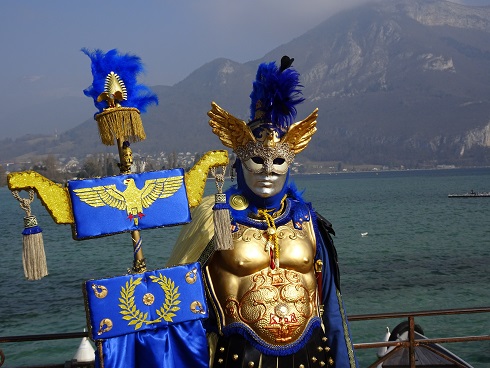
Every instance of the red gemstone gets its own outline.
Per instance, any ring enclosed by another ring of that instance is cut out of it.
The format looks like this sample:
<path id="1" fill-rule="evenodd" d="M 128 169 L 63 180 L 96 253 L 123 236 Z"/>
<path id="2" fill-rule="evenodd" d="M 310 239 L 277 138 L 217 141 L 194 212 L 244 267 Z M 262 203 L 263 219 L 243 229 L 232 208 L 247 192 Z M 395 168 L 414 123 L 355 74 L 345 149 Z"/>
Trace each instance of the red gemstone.
<path id="1" fill-rule="evenodd" d="M 272 247 L 269 251 L 270 253 L 270 267 L 273 271 L 274 270 L 276 266 L 274 260 L 274 253 Z"/>

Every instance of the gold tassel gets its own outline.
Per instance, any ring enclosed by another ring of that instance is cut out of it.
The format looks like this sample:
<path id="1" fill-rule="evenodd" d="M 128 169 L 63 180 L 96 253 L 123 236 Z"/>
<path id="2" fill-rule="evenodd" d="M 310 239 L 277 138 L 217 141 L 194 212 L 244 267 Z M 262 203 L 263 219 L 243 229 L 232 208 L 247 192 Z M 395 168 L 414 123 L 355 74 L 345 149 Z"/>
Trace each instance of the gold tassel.
<path id="1" fill-rule="evenodd" d="M 46 258 L 43 241 L 42 230 L 38 225 L 36 217 L 31 214 L 30 204 L 34 198 L 34 190 L 30 189 L 29 192 L 29 199 L 21 198 L 18 191 L 12 191 L 13 196 L 20 202 L 20 206 L 26 213 L 26 217 L 24 217 L 23 246 L 23 264 L 25 277 L 29 280 L 39 280 L 48 274 Z"/>
<path id="2" fill-rule="evenodd" d="M 222 192 L 226 167 L 221 167 L 223 173 L 218 173 L 214 166 L 211 170 L 216 182 L 217 192 L 215 195 L 215 204 L 213 208 L 213 216 L 215 236 L 215 250 L 229 250 L 233 249 L 233 243 L 231 231 L 230 213 L 226 198 L 226 194 Z"/>
<path id="3" fill-rule="evenodd" d="M 130 143 L 141 141 L 147 138 L 143 126 L 139 109 L 128 107 L 115 107 L 113 108 L 108 108 L 94 117 L 98 124 L 99 132 L 102 143 L 109 146 L 114 145 L 116 140 L 119 138 L 132 142 Z"/>

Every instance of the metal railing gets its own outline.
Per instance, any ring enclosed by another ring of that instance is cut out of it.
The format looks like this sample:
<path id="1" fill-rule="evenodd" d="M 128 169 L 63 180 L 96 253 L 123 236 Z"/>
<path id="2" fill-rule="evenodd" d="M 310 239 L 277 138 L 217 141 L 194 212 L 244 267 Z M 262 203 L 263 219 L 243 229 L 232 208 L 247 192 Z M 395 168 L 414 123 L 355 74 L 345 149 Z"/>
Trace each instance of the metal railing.
<path id="1" fill-rule="evenodd" d="M 415 339 L 415 317 L 424 317 L 463 314 L 486 313 L 490 312 L 490 307 L 481 307 L 477 308 L 453 309 L 412 312 L 407 312 L 380 314 L 375 314 L 353 315 L 349 316 L 349 322 L 373 320 L 401 318 L 407 318 L 409 327 L 408 336 L 408 341 L 388 341 L 369 343 L 362 343 L 354 344 L 354 349 L 366 349 L 395 346 L 395 348 L 369 366 L 369 368 L 374 368 L 394 355 L 401 349 L 408 348 L 409 352 L 409 364 L 410 368 L 416 368 L 415 347 L 423 345 L 437 354 L 438 352 L 430 348 L 430 344 L 481 341 L 490 341 L 490 335 L 454 337 L 450 337 L 430 339 Z M 448 357 L 445 357 L 458 367 L 467 367 Z"/>
<path id="2" fill-rule="evenodd" d="M 85 337 L 89 337 L 88 332 L 76 332 L 72 333 L 66 333 L 44 334 L 33 335 L 13 336 L 0 337 L 0 343 L 16 343 L 38 341 L 55 340 L 80 339 Z M 61 364 L 55 364 L 24 367 L 22 368 L 91 368 L 95 367 L 94 362 L 79 362 L 71 360 Z M 0 367 L 2 367 L 5 361 L 5 356 L 2 350 L 0 348 Z"/>
<path id="3" fill-rule="evenodd" d="M 481 341 L 490 341 L 490 335 L 436 338 L 434 339 L 415 339 L 415 317 L 423 317 L 464 314 L 485 313 L 490 312 L 490 307 L 481 307 L 479 308 L 451 309 L 413 312 L 403 312 L 380 314 L 349 315 L 349 322 L 402 318 L 407 318 L 409 326 L 409 339 L 406 341 L 387 341 L 367 343 L 360 343 L 354 344 L 354 349 L 369 349 L 394 346 L 395 348 L 369 366 L 369 368 L 374 368 L 388 359 L 401 349 L 405 348 L 409 348 L 409 360 L 410 368 L 416 368 L 415 351 L 415 347 L 424 345 L 430 348 L 430 344 Z M 17 343 L 33 341 L 54 340 L 61 340 L 88 337 L 88 332 L 76 332 L 72 333 L 42 334 L 34 335 L 0 337 L 0 343 Z M 63 364 L 43 365 L 37 367 L 52 368 L 76 367 L 80 368 L 84 367 L 89 368 L 94 367 L 94 363 L 85 363 L 73 361 L 68 361 Z M 4 363 L 6 357 L 0 348 L 0 368 Z M 455 366 L 465 367 L 454 360 Z M 34 365 L 29 368 L 36 368 Z"/>

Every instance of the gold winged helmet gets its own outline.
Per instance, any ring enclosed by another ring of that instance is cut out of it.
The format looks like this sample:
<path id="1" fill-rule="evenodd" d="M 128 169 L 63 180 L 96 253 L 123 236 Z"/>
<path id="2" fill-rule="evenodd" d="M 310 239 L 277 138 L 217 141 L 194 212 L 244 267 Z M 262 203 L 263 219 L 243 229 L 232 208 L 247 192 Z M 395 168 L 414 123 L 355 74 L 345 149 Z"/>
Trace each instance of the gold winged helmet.
<path id="1" fill-rule="evenodd" d="M 239 147 L 245 147 L 250 142 L 256 143 L 259 139 L 255 137 L 250 128 L 244 121 L 237 118 L 222 108 L 214 102 L 211 103 L 212 109 L 207 113 L 210 118 L 209 124 L 212 128 L 213 133 L 216 134 L 224 145 L 236 151 Z M 317 130 L 316 126 L 318 114 L 318 107 L 307 118 L 291 125 L 286 134 L 280 140 L 274 134 L 274 142 L 267 145 L 272 146 L 278 143 L 285 143 L 294 154 L 297 154 L 304 150 Z"/>
<path id="2" fill-rule="evenodd" d="M 315 132 L 318 114 L 317 108 L 305 119 L 295 123 L 296 113 L 296 105 L 304 101 L 300 88 L 299 79 L 299 73 L 291 67 L 294 59 L 284 56 L 279 67 L 274 63 L 260 63 L 251 95 L 251 111 L 249 123 L 237 118 L 213 102 L 208 114 L 213 133 L 217 135 L 223 144 L 232 149 L 243 162 L 255 156 L 263 158 L 269 157 L 281 157 L 285 159 L 288 165 L 294 160 L 294 156 L 306 148 Z"/>
<path id="3" fill-rule="evenodd" d="M 89 188 L 75 189 L 74 192 L 82 201 L 93 207 L 109 206 L 121 210 L 126 210 L 129 219 L 134 221 L 135 225 L 138 225 L 139 219 L 144 216 L 143 209 L 150 207 L 155 200 L 172 196 L 182 185 L 183 181 L 183 176 L 175 176 L 175 177 L 152 179 L 146 180 L 143 188 L 139 190 L 135 184 L 134 179 L 130 178 L 125 179 L 123 182 L 127 187 L 124 191 L 119 191 L 113 183 L 112 185 L 98 186 Z"/>

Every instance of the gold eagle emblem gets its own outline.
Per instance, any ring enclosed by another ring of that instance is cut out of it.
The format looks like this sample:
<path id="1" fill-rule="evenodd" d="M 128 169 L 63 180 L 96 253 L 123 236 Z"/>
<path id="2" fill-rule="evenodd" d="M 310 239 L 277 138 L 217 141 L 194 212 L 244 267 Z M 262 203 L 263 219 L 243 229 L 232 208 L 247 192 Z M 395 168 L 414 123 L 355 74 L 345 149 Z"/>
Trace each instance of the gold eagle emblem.
<path id="1" fill-rule="evenodd" d="M 124 179 L 123 182 L 127 188 L 123 191 L 118 190 L 114 184 L 77 189 L 72 190 L 79 197 L 81 201 L 93 207 L 109 206 L 121 210 L 126 210 L 129 218 L 137 226 L 139 221 L 144 215 L 142 210 L 149 207 L 158 199 L 170 197 L 179 190 L 183 182 L 183 176 L 175 176 L 173 177 L 152 179 L 146 180 L 143 189 L 137 188 L 133 178 Z"/>

